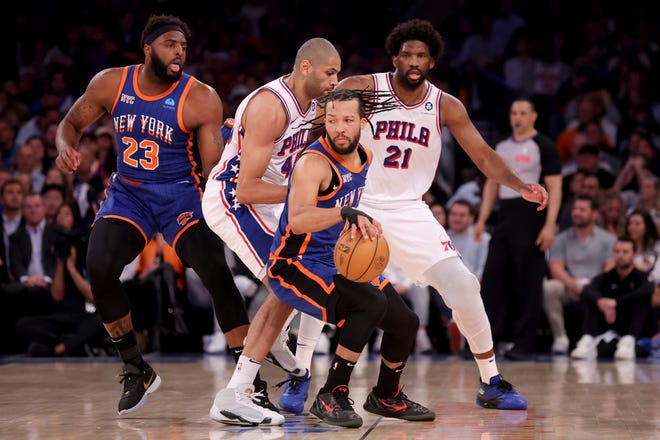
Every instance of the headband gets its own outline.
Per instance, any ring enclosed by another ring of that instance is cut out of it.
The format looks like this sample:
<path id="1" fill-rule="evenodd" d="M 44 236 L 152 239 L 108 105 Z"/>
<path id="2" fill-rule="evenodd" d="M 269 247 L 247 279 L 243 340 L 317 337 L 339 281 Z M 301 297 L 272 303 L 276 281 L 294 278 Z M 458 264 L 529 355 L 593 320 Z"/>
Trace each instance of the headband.
<path id="1" fill-rule="evenodd" d="M 175 30 L 181 32 L 185 37 L 185 32 L 179 25 L 173 24 L 169 24 L 158 27 L 144 37 L 144 44 L 150 44 L 157 38 L 164 33 Z"/>

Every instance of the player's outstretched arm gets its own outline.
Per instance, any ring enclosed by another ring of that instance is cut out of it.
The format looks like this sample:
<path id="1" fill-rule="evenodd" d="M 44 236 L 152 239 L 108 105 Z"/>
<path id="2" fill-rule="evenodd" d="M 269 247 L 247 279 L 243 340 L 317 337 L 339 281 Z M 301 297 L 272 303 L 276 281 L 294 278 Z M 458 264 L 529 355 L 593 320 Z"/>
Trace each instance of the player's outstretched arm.
<path id="1" fill-rule="evenodd" d="M 444 92 L 441 103 L 441 124 L 448 127 L 460 145 L 479 169 L 489 178 L 500 184 L 505 185 L 520 193 L 525 200 L 538 203 L 540 209 L 544 209 L 547 203 L 547 192 L 543 187 L 535 183 L 524 183 L 520 178 L 509 166 L 504 159 L 500 156 L 487 144 L 470 119 L 464 106 L 458 99 Z"/>

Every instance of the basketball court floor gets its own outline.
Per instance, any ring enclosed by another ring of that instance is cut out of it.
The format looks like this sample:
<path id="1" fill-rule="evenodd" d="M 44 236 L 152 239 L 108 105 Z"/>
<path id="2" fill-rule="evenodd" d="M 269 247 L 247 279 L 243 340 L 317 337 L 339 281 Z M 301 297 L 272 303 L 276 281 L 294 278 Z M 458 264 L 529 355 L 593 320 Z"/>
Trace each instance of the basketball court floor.
<path id="1" fill-rule="evenodd" d="M 350 386 L 354 407 L 363 417 L 364 423 L 360 429 L 340 428 L 324 424 L 311 414 L 287 415 L 283 427 L 247 428 L 220 424 L 208 418 L 208 411 L 216 391 L 227 383 L 234 369 L 234 360 L 223 355 L 150 355 L 146 357 L 162 378 L 162 384 L 142 409 L 128 415 L 117 417 L 116 406 L 122 388 L 118 381 L 121 367 L 116 358 L 76 359 L 28 359 L 21 357 L 0 357 L 0 439 L 89 439 L 96 440 L 207 439 L 211 440 L 230 439 L 375 439 L 403 440 L 422 439 L 476 439 L 480 440 L 529 439 L 660 439 L 660 360 L 616 361 L 571 361 L 564 357 L 547 358 L 533 362 L 499 362 L 500 372 L 530 401 L 527 411 L 502 411 L 482 409 L 475 404 L 478 376 L 475 363 L 455 356 L 412 356 L 401 379 L 408 397 L 432 408 L 438 414 L 434 422 L 410 422 L 383 418 L 363 411 L 362 405 L 378 374 L 379 358 L 373 355 L 359 359 Z M 311 405 L 311 399 L 323 382 L 330 360 L 329 356 L 317 355 L 314 359 L 312 383 L 306 409 Z M 263 377 L 268 381 L 271 400 L 275 402 L 282 391 L 274 387 L 285 375 L 272 365 L 263 365 Z"/>

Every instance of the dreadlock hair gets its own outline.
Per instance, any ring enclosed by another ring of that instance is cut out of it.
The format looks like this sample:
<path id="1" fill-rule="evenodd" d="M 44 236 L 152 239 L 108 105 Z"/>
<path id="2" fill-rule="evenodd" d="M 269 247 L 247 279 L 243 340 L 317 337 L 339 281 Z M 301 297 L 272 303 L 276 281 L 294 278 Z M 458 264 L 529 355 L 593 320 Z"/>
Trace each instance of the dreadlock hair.
<path id="1" fill-rule="evenodd" d="M 341 89 L 334 90 L 316 100 L 319 108 L 325 109 L 328 104 L 337 101 L 343 101 L 358 100 L 358 110 L 360 118 L 365 118 L 368 116 L 401 107 L 391 93 L 364 89 L 363 90 L 353 89 Z M 304 121 L 301 125 L 309 125 L 311 130 L 325 126 L 325 110 L 321 115 L 310 121 Z M 374 128 L 370 121 L 368 121 L 373 134 Z"/>
<path id="2" fill-rule="evenodd" d="M 440 34 L 428 20 L 418 19 L 411 19 L 411 20 L 401 23 L 394 27 L 385 39 L 385 48 L 388 54 L 393 57 L 397 56 L 402 46 L 405 42 L 415 40 L 423 42 L 428 46 L 431 57 L 437 60 L 444 50 L 444 42 Z"/>

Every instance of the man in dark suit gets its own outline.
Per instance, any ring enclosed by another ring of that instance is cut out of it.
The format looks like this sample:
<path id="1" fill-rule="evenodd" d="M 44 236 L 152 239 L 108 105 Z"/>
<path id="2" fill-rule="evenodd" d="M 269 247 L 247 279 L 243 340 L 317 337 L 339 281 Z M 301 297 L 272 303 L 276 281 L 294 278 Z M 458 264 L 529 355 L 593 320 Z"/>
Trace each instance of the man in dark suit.
<path id="1" fill-rule="evenodd" d="M 51 286 L 55 272 L 56 264 L 56 246 L 57 234 L 55 226 L 45 221 L 45 209 L 41 195 L 33 192 L 25 197 L 23 205 L 23 216 L 25 220 L 25 224 L 17 229 L 9 238 L 10 271 L 13 279 L 5 291 L 6 312 L 13 331 L 13 324 L 21 316 L 45 314 L 53 312 L 57 306 L 51 294 Z"/>
<path id="2" fill-rule="evenodd" d="M 4 289 L 11 281 L 9 269 L 9 236 L 15 232 L 19 227 L 24 226 L 25 221 L 22 215 L 22 208 L 24 197 L 23 187 L 20 181 L 16 179 L 11 178 L 4 182 L 0 191 L 0 203 L 2 210 L 0 225 L 0 231 L 2 234 L 2 239 L 0 242 L 0 288 Z"/>

